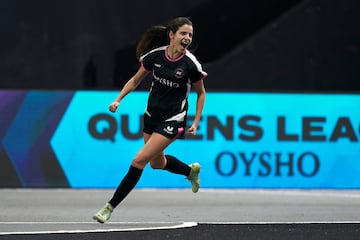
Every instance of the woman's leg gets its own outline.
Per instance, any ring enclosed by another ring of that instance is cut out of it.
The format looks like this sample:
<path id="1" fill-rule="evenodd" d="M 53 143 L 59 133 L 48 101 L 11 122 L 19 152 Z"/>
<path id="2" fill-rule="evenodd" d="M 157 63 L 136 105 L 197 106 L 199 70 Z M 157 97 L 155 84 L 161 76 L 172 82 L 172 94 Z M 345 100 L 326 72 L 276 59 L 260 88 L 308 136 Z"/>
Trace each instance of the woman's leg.
<path id="1" fill-rule="evenodd" d="M 166 164 L 164 168 L 163 169 L 168 171 L 172 173 L 179 174 L 183 175 L 187 177 L 189 176 L 191 171 L 191 167 L 178 159 L 175 157 L 171 155 L 165 155 L 166 160 Z"/>
<path id="2" fill-rule="evenodd" d="M 93 216 L 94 219 L 101 223 L 106 222 L 110 217 L 113 210 L 131 191 L 135 186 L 139 180 L 141 176 L 143 170 L 147 163 L 156 156 L 160 153 L 173 141 L 157 133 L 153 133 L 152 135 L 144 134 L 145 143 L 143 147 L 137 154 L 133 160 L 128 172 L 123 179 L 117 188 L 113 196 L 108 203 L 106 203 L 104 207 Z"/>
<path id="3" fill-rule="evenodd" d="M 194 193 L 198 192 L 200 185 L 199 172 L 200 174 L 200 164 L 198 163 L 193 163 L 189 165 L 187 165 L 175 157 L 170 155 L 165 155 L 166 161 L 167 159 L 166 164 L 164 168 L 163 169 L 168 171 L 172 173 L 179 174 L 186 176 L 187 178 L 190 182 L 192 186 L 192 190 Z"/>
<path id="4" fill-rule="evenodd" d="M 191 168 L 186 164 L 181 161 L 175 157 L 170 155 L 165 155 L 163 150 L 162 152 L 158 153 L 155 157 L 150 160 L 150 164 L 153 169 L 161 169 L 166 170 L 172 173 L 179 174 L 183 175 L 187 177 L 190 175 Z M 145 143 L 147 142 L 151 135 L 147 134 L 144 134 L 144 139 Z"/>
<path id="5" fill-rule="evenodd" d="M 170 155 L 166 155 L 165 156 L 163 152 L 154 157 L 150 162 L 150 164 L 153 169 L 159 169 L 166 170 L 172 173 L 179 174 L 183 175 L 187 177 L 189 176 L 191 171 L 191 167 L 178 159 L 175 157 Z"/>
<path id="6" fill-rule="evenodd" d="M 192 186 L 192 190 L 195 194 L 198 190 L 200 186 L 199 174 L 200 170 L 200 165 L 199 163 L 195 163 L 188 165 L 181 161 L 175 157 L 170 155 L 164 155 L 163 150 L 161 153 L 157 154 L 154 158 L 150 160 L 151 167 L 155 169 L 161 169 L 166 170 L 172 173 L 179 174 L 186 176 L 189 181 L 190 181 Z"/>
<path id="7" fill-rule="evenodd" d="M 146 143 L 143 147 L 138 153 L 133 160 L 128 172 L 125 176 L 116 190 L 112 198 L 109 202 L 114 209 L 129 193 L 135 186 L 139 180 L 141 176 L 143 170 L 147 163 L 153 158 L 163 151 L 172 141 L 165 137 L 157 133 L 154 133 L 150 136 L 144 137 Z"/>

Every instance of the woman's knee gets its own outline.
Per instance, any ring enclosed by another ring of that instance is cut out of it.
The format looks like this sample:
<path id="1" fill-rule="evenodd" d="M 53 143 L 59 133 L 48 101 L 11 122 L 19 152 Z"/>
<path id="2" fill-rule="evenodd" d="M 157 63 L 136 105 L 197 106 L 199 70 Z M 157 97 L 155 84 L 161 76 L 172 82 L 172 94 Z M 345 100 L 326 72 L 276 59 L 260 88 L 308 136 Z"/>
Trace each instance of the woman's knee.
<path id="1" fill-rule="evenodd" d="M 156 169 L 163 169 L 165 167 L 163 163 L 160 162 L 162 161 L 150 161 L 150 164 L 151 168 Z"/>
<path id="2" fill-rule="evenodd" d="M 164 169 L 166 164 L 166 160 L 164 154 L 162 153 L 158 155 L 155 158 L 151 159 L 150 164 L 150 166 L 154 169 Z"/>
<path id="3" fill-rule="evenodd" d="M 144 158 L 140 155 L 138 155 L 134 157 L 132 161 L 132 166 L 133 166 L 140 169 L 144 169 L 147 164 L 149 161 L 145 158 Z"/>

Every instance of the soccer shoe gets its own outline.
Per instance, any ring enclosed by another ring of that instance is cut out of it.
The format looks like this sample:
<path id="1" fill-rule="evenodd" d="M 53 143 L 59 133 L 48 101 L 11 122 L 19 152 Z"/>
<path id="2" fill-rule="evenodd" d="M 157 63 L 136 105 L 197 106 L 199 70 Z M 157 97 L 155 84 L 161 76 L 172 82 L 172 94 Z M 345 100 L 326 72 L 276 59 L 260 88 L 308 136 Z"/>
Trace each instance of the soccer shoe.
<path id="1" fill-rule="evenodd" d="M 113 210 L 113 207 L 108 203 L 106 203 L 103 208 L 96 213 L 92 218 L 100 223 L 104 223 L 108 220 L 110 219 L 111 214 Z"/>
<path id="2" fill-rule="evenodd" d="M 192 186 L 192 189 L 193 193 L 197 193 L 200 186 L 200 181 L 199 177 L 200 169 L 200 164 L 198 163 L 192 163 L 194 164 L 190 164 L 189 166 L 191 169 L 190 175 L 186 178 L 191 182 Z"/>

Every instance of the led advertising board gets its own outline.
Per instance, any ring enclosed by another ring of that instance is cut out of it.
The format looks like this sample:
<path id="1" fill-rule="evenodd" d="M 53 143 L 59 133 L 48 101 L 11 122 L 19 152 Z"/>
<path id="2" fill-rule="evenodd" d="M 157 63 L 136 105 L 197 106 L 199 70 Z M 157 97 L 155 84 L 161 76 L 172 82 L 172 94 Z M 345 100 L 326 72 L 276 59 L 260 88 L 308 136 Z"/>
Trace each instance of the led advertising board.
<path id="1" fill-rule="evenodd" d="M 360 107 L 360 94 L 269 93 L 219 92 L 208 92 L 203 113 L 196 136 L 177 140 L 165 150 L 166 154 L 174 155 L 186 163 L 199 162 L 202 167 L 200 176 L 202 188 L 318 188 L 351 189 L 360 188 Z M 148 92 L 132 92 L 122 101 L 117 113 L 108 112 L 108 106 L 117 95 L 119 91 L 14 91 L 2 90 L 0 94 L 2 101 L 0 105 L 0 187 L 56 187 L 89 188 L 111 188 L 116 187 L 129 168 L 132 159 L 143 145 L 142 132 L 142 120 L 148 96 Z M 187 188 L 191 185 L 184 177 L 160 170 L 154 170 L 147 166 L 137 186 L 139 188 Z M 188 125 L 191 124 L 195 112 L 196 94 L 192 93 L 189 97 Z"/>

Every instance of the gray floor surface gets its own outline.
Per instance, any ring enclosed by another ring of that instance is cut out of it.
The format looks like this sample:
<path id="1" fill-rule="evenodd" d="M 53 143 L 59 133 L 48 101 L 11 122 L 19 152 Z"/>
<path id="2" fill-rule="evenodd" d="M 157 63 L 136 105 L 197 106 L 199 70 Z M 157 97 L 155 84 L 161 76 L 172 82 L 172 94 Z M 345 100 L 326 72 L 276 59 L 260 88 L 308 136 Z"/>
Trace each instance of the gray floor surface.
<path id="1" fill-rule="evenodd" d="M 166 229 L 191 227 L 197 224 L 233 224 L 316 223 L 360 223 L 360 191 L 356 190 L 282 190 L 248 189 L 227 190 L 223 189 L 201 189 L 197 194 L 193 194 L 190 189 L 135 189 L 115 210 L 109 222 L 102 224 L 97 223 L 92 220 L 92 216 L 113 194 L 114 189 L 0 189 L 0 235 L 33 233 L 75 233 L 125 231 L 129 231 L 153 229 Z"/>

